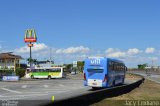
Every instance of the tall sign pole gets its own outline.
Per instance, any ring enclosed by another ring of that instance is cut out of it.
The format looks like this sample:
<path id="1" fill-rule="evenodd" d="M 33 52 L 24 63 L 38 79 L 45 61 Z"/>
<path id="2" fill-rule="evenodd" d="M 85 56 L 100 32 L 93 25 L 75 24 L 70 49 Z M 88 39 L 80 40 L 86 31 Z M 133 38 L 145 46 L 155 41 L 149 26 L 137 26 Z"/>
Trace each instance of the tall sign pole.
<path id="1" fill-rule="evenodd" d="M 27 43 L 28 43 L 28 47 L 30 48 L 30 56 L 29 60 L 30 64 L 30 68 L 31 70 L 32 62 L 32 55 L 31 48 L 33 47 L 33 43 L 37 42 L 37 40 L 36 33 L 34 29 L 27 29 L 25 33 L 24 42 Z"/>

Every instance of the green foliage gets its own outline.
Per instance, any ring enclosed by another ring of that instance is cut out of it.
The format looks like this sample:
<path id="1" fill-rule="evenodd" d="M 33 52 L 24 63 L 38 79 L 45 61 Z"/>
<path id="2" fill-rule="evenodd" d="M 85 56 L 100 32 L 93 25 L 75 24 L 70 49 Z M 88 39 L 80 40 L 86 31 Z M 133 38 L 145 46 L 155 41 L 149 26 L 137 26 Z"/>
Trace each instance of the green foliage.
<path id="1" fill-rule="evenodd" d="M 144 63 L 146 64 L 140 64 L 136 65 L 138 66 L 138 69 L 146 69 L 144 68 L 148 66 L 148 64 Z"/>
<path id="2" fill-rule="evenodd" d="M 37 59 L 33 59 L 29 58 L 27 60 L 29 64 L 30 62 L 35 64 L 37 61 Z"/>
<path id="3" fill-rule="evenodd" d="M 77 64 L 78 68 L 80 65 L 80 67 L 84 67 L 84 61 L 78 61 Z"/>
<path id="4" fill-rule="evenodd" d="M 12 74 L 14 71 L 15 70 L 3 69 L 1 71 L 0 69 L 0 74 L 4 76 L 7 75 L 12 75 Z"/>
<path id="5" fill-rule="evenodd" d="M 77 70 L 81 72 L 83 72 L 84 65 L 84 61 L 77 61 L 77 67 L 73 67 L 73 64 L 64 64 L 65 67 L 67 71 L 71 71 L 76 69 Z"/>
<path id="6" fill-rule="evenodd" d="M 80 72 L 83 72 L 84 65 L 84 61 L 78 61 L 77 63 L 77 67 Z"/>
<path id="7" fill-rule="evenodd" d="M 65 66 L 67 71 L 71 71 L 72 65 L 73 64 L 64 64 L 64 66 Z"/>
<path id="8" fill-rule="evenodd" d="M 16 71 L 16 75 L 20 77 L 20 78 L 25 76 L 25 69 L 19 68 L 17 68 Z"/>
<path id="9" fill-rule="evenodd" d="M 14 75 L 12 76 L 16 75 L 20 77 L 20 78 L 24 76 L 25 74 L 25 69 L 20 68 L 16 68 L 16 72 L 13 71 L 15 70 L 8 70 L 10 69 L 4 70 L 5 69 L 1 70 L 0 71 L 0 75 L 3 76 L 10 76 Z"/>

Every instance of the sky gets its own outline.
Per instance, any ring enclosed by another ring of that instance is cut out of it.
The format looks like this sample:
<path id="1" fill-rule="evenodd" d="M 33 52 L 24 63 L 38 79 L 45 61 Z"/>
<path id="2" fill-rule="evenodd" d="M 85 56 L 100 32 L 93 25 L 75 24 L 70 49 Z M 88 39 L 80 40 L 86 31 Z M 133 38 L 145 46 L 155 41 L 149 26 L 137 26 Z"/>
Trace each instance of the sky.
<path id="1" fill-rule="evenodd" d="M 0 44 L 0 52 L 14 52 L 14 54 L 20 55 L 25 59 L 29 57 L 29 49 L 24 41 L 25 30 L 34 28 L 36 31 L 38 39 L 33 48 L 32 47 L 33 58 L 37 58 L 39 60 L 43 60 L 48 59 L 51 57 L 55 62 L 57 64 L 71 63 L 76 60 L 83 60 L 87 57 L 94 56 L 99 56 L 119 59 L 124 61 L 128 67 L 137 67 L 137 64 L 142 64 L 147 63 L 150 65 L 160 65 L 160 5 L 160 0 L 0 0 Z"/>

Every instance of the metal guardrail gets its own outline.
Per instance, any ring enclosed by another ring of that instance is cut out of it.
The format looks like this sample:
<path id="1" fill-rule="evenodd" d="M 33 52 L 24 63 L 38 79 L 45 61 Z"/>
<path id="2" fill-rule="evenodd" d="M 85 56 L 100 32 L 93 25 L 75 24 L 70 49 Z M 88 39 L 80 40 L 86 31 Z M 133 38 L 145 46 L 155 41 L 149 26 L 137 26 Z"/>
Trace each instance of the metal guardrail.
<path id="1" fill-rule="evenodd" d="M 64 100 L 55 101 L 52 103 L 46 105 L 49 106 L 62 106 L 66 105 L 64 106 L 69 105 L 74 106 L 79 105 L 77 106 L 82 105 L 80 106 L 88 105 L 98 102 L 106 98 L 118 96 L 123 94 L 128 93 L 134 89 L 138 87 L 144 82 L 145 78 L 141 76 L 141 79 L 133 83 L 125 85 L 113 87 L 112 88 L 108 88 L 96 90 L 92 92 L 85 94 L 74 97 L 63 99 Z M 140 76 L 139 74 L 138 76 Z"/>

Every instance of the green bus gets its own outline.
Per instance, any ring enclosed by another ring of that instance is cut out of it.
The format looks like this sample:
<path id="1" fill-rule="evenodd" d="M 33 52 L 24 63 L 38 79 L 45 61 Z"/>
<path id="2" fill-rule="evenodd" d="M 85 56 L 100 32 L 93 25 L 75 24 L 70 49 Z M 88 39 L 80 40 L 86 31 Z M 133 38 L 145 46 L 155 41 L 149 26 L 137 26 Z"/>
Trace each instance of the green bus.
<path id="1" fill-rule="evenodd" d="M 26 73 L 26 78 L 33 78 L 31 79 L 38 78 L 49 78 L 47 79 L 56 78 L 60 78 L 64 77 L 63 74 L 63 67 L 43 67 L 39 68 L 32 68 L 34 69 L 27 68 Z"/>

